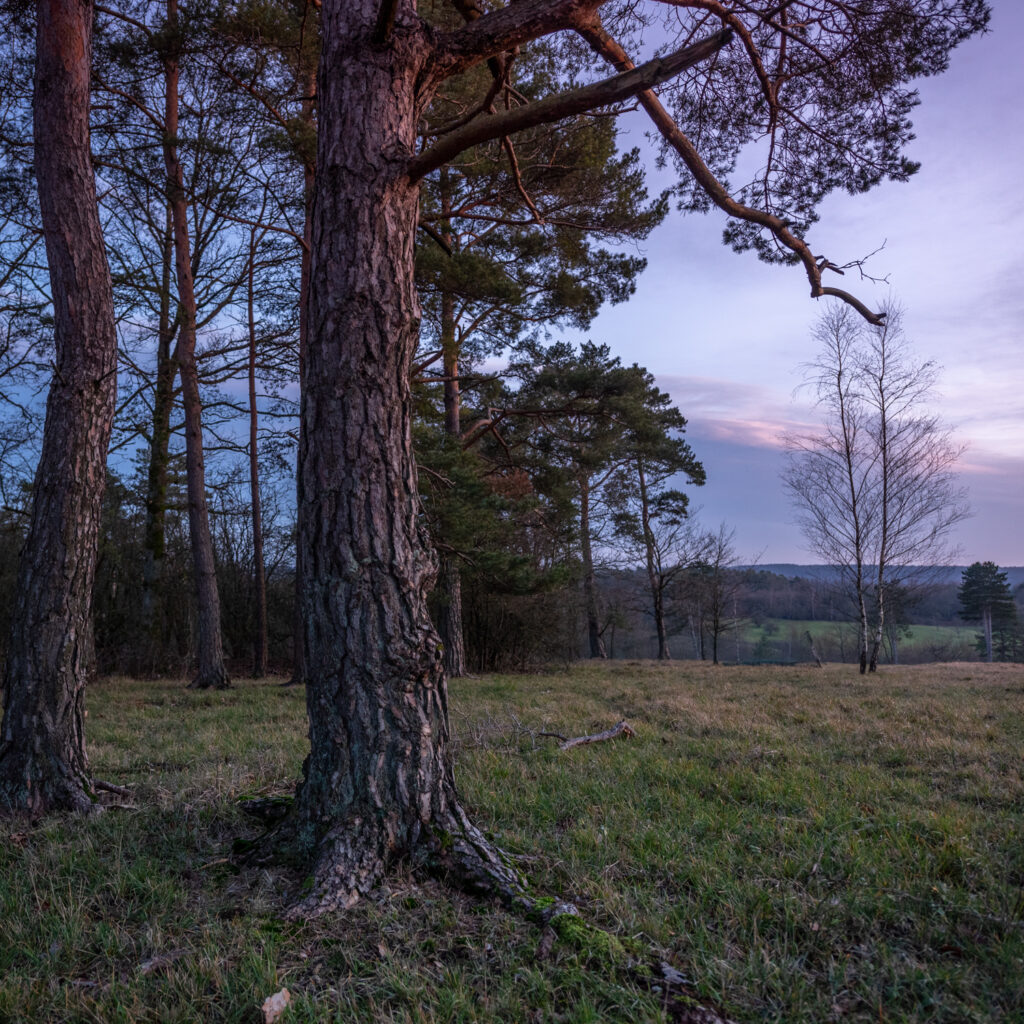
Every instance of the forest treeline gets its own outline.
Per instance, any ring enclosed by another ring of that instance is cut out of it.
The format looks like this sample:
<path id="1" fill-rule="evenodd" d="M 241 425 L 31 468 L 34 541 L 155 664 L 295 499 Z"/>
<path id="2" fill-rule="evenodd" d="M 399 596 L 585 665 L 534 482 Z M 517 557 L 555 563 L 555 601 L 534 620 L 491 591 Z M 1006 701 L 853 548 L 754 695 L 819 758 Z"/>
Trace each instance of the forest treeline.
<path id="1" fill-rule="evenodd" d="M 437 554 L 430 603 L 450 675 L 609 655 L 723 658 L 757 657 L 753 644 L 738 641 L 739 625 L 771 618 L 844 622 L 851 614 L 841 590 L 740 568 L 730 530 L 695 522 L 689 500 L 706 470 L 685 439 L 685 420 L 643 367 L 626 365 L 606 345 L 550 343 L 553 329 L 587 330 L 601 305 L 627 300 L 646 261 L 628 253 L 667 215 L 669 196 L 647 194 L 637 151 L 620 149 L 615 119 L 600 114 L 533 126 L 465 149 L 422 177 L 416 248 L 416 282 L 422 317 L 419 348 L 409 377 L 422 523 Z M 296 444 L 305 347 L 312 200 L 316 173 L 318 14 L 305 2 L 180 8 L 174 0 L 135 0 L 115 10 L 99 7 L 94 30 L 92 144 L 105 246 L 112 273 L 119 346 L 118 399 L 103 505 L 93 610 L 92 665 L 99 673 L 194 675 L 198 685 L 223 685 L 232 673 L 303 673 L 296 636 Z M 0 645 L 7 641 L 19 550 L 27 528 L 52 354 L 53 319 L 31 148 L 32 23 L 12 14 L 0 79 Z M 560 82 L 557 52 L 538 44 L 517 55 L 515 94 L 524 103 L 550 93 Z M 476 110 L 455 82 L 432 105 L 424 132 L 444 138 Z M 955 587 L 914 593 L 913 622 L 956 621 Z M 439 26 L 463 23 L 456 8 L 427 6 Z M 893 630 L 908 620 L 909 607 L 893 615 Z"/>

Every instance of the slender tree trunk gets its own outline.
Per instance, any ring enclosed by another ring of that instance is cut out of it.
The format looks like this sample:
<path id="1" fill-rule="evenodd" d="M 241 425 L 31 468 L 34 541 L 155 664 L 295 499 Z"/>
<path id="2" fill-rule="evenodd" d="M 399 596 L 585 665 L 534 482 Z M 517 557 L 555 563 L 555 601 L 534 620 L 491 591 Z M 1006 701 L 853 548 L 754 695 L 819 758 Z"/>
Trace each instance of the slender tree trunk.
<path id="1" fill-rule="evenodd" d="M 993 663 L 993 639 L 992 610 L 990 606 L 985 606 L 982 611 L 982 619 L 987 663 Z"/>
<path id="2" fill-rule="evenodd" d="M 859 648 L 859 668 L 860 674 L 866 674 L 868 661 L 869 628 L 868 621 L 866 603 L 864 595 L 863 583 L 858 572 L 857 585 L 857 591 L 859 622 L 858 644 Z"/>
<path id="3" fill-rule="evenodd" d="M 598 609 L 596 579 L 593 561 L 592 544 L 590 529 L 590 496 L 588 483 L 584 477 L 580 480 L 580 509 L 581 551 L 583 567 L 583 583 L 585 610 L 587 621 L 589 652 L 591 658 L 606 658 L 607 654 L 601 635 Z"/>
<path id="4" fill-rule="evenodd" d="M 255 622 L 253 678 L 263 678 L 267 672 L 268 650 L 267 602 L 262 513 L 259 476 L 258 441 L 258 415 L 256 388 L 257 337 L 255 315 L 255 269 L 257 246 L 256 228 L 250 231 L 250 246 L 247 282 L 247 311 L 249 350 L 248 355 L 249 439 L 250 487 L 253 540 L 253 562 Z"/>
<path id="5" fill-rule="evenodd" d="M 440 611 L 437 624 L 444 651 L 444 672 L 449 679 L 466 675 L 464 633 L 462 615 L 461 577 L 457 563 L 448 556 L 442 556 L 437 588 Z M 459 380 L 459 350 L 456 337 L 455 298 L 449 290 L 441 293 L 440 326 L 440 338 L 442 350 L 444 413 L 445 433 L 456 442 L 461 438 L 461 398 Z M 443 217 L 442 238 L 451 248 L 454 242 L 448 219 L 451 213 L 451 192 L 448 168 L 441 168 L 440 173 L 440 198 Z"/>
<path id="6" fill-rule="evenodd" d="M 179 305 L 179 337 L 175 356 L 180 370 L 185 420 L 186 464 L 189 522 L 197 600 L 198 644 L 198 671 L 191 684 L 193 688 L 228 688 L 230 683 L 224 664 L 219 599 L 206 493 L 202 425 L 202 407 L 195 354 L 197 309 L 194 288 L 182 167 L 178 155 L 179 64 L 174 49 L 164 60 L 166 90 L 164 156 L 173 226 L 176 275 Z M 168 29 L 172 36 L 178 32 L 177 0 L 167 0 Z"/>
<path id="7" fill-rule="evenodd" d="M 438 621 L 438 630 L 443 646 L 443 664 L 446 676 L 452 679 L 466 675 L 461 578 L 458 566 L 454 559 L 442 556 L 441 561 L 438 586 L 440 611 Z"/>
<path id="8" fill-rule="evenodd" d="M 463 633 L 461 576 L 457 563 L 450 557 L 442 556 L 438 585 L 440 612 L 438 626 L 443 646 L 445 673 L 450 679 L 466 675 L 464 632 Z M 458 352 L 455 334 L 454 297 L 445 291 L 441 302 L 445 422 L 446 433 L 456 441 L 461 437 L 460 394 L 458 375 Z"/>
<path id="9" fill-rule="evenodd" d="M 156 607 L 162 587 L 166 546 L 166 520 L 170 450 L 170 421 L 174 403 L 174 384 L 178 369 L 172 357 L 172 346 L 175 330 L 170 311 L 171 301 L 170 291 L 173 262 L 173 227 L 168 206 L 161 281 L 156 376 L 147 481 L 143 571 L 143 613 L 147 622 L 151 648 L 149 655 L 151 663 L 155 664 L 164 633 L 163 620 Z"/>
<path id="10" fill-rule="evenodd" d="M 869 671 L 874 673 L 877 669 L 878 659 L 883 644 L 886 610 L 884 584 L 880 578 L 877 583 L 878 589 L 876 605 L 876 621 L 869 662 Z"/>
<path id="11" fill-rule="evenodd" d="M 417 83 L 428 48 L 422 25 L 400 3 L 397 24 L 386 43 L 370 44 L 380 5 L 370 0 L 324 5 L 319 91 L 321 100 L 310 287 L 310 323 L 301 416 L 299 537 L 303 574 L 302 604 L 311 748 L 296 801 L 298 834 L 314 849 L 314 888 L 298 912 L 307 915 L 350 904 L 374 887 L 387 867 L 400 858 L 437 865 L 465 884 L 512 892 L 520 889 L 517 877 L 460 809 L 450 754 L 446 688 L 438 639 L 424 598 L 437 568 L 419 521 L 419 499 L 411 440 L 410 368 L 417 343 L 419 311 L 414 282 L 414 245 L 419 195 L 404 169 L 416 147 Z"/>
<path id="12" fill-rule="evenodd" d="M 658 660 L 671 660 L 665 623 L 663 594 L 664 586 L 655 564 L 655 539 L 650 523 L 650 506 L 643 464 L 641 460 L 637 465 L 641 505 L 641 522 L 645 548 L 647 572 L 651 591 L 658 646 Z"/>
<path id="13" fill-rule="evenodd" d="M 18 811 L 37 816 L 55 808 L 89 812 L 96 806 L 84 744 L 83 695 L 106 458 L 115 407 L 117 350 L 111 286 L 97 206 L 89 133 L 92 9 L 90 0 L 41 0 L 37 9 L 37 53 L 34 100 L 34 158 L 54 308 L 55 372 L 48 398 L 42 452 L 36 475 L 30 526 L 21 557 L 3 684 L 5 704 L 0 736 L 0 811 Z"/>
<path id="14" fill-rule="evenodd" d="M 304 214 L 303 243 L 300 270 L 299 321 L 299 336 L 298 357 L 300 402 L 305 386 L 305 371 L 309 329 L 309 289 L 311 262 L 313 205 L 315 193 L 316 166 L 314 154 L 305 154 L 303 163 L 304 181 Z M 284 686 L 305 685 L 306 677 L 303 637 L 302 599 L 303 581 L 301 545 L 296 537 L 295 580 L 293 622 L 293 665 L 292 676 Z M 302 97 L 301 117 L 315 131 L 315 111 L 317 84 L 315 74 L 301 76 Z M 302 506 L 302 487 L 301 474 L 297 471 L 296 482 L 297 508 Z"/>

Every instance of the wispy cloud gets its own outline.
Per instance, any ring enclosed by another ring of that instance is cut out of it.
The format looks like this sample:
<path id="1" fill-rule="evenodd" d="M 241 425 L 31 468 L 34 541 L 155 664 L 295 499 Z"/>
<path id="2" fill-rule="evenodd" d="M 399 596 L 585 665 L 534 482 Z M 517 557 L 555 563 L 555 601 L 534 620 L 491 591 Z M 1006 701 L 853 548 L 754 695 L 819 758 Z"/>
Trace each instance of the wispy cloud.
<path id="1" fill-rule="evenodd" d="M 777 449 L 782 448 L 782 434 L 813 430 L 814 418 L 807 403 L 781 400 L 779 391 L 717 378 L 662 374 L 658 376 L 658 385 L 671 395 L 689 422 L 688 432 L 693 439 L 704 438 L 751 447 Z"/>

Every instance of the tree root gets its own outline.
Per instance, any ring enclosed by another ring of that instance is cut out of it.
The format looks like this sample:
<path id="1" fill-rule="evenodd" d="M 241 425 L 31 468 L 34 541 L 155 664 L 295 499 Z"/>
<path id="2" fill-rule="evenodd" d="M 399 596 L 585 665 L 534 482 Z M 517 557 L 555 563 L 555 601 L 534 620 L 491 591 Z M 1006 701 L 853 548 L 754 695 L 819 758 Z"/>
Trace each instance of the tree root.
<path id="1" fill-rule="evenodd" d="M 415 870 L 433 875 L 448 885 L 478 897 L 493 900 L 542 929 L 536 958 L 539 962 L 552 956 L 556 943 L 566 943 L 593 964 L 617 971 L 661 997 L 668 1018 L 676 1024 L 734 1024 L 723 1013 L 700 998 L 688 979 L 668 963 L 651 956 L 651 951 L 587 922 L 573 903 L 535 894 L 513 860 L 473 824 L 457 803 L 448 828 L 433 826 L 421 829 L 416 846 L 406 857 Z M 315 872 L 305 880 L 299 897 L 284 913 L 288 921 L 308 921 L 336 911 L 348 909 L 377 890 L 397 858 L 384 844 L 379 822 L 353 818 L 332 828 L 318 845 Z M 287 811 L 293 801 L 287 797 L 269 797 L 239 801 L 240 809 L 268 825 L 266 832 L 238 853 L 249 863 L 268 863 L 268 838 L 274 847 L 301 845 L 299 822 Z M 625 723 L 619 723 L 614 735 L 633 735 Z"/>

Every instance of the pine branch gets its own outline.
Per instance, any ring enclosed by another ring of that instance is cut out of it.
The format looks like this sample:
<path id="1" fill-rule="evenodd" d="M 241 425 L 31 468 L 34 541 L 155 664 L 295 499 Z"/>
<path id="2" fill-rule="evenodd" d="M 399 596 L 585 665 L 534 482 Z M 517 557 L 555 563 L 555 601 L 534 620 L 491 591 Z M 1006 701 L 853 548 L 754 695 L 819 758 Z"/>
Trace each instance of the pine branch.
<path id="1" fill-rule="evenodd" d="M 564 119 L 645 93 L 690 67 L 712 56 L 728 43 L 732 37 L 731 31 L 723 30 L 693 45 L 591 85 L 551 96 L 537 102 L 492 116 L 482 117 L 447 135 L 410 161 L 408 173 L 411 180 L 416 181 L 452 160 L 460 153 L 479 144 L 536 126 Z"/>

